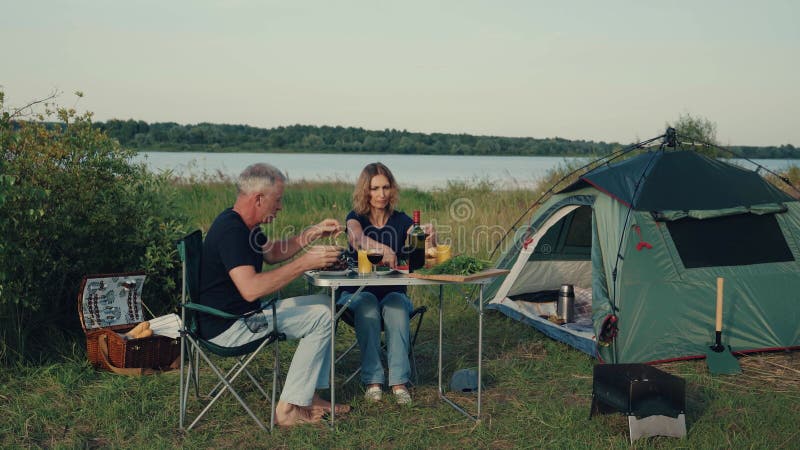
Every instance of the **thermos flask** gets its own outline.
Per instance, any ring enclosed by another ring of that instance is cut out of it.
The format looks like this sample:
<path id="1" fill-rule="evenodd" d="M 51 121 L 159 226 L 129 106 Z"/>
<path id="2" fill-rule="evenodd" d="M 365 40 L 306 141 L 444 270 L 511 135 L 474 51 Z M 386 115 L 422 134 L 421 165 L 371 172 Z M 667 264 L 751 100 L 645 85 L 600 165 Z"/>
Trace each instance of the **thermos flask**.
<path id="1" fill-rule="evenodd" d="M 557 316 L 566 323 L 574 321 L 574 304 L 575 298 L 573 285 L 563 284 L 560 289 L 556 307 L 557 311 Z"/>

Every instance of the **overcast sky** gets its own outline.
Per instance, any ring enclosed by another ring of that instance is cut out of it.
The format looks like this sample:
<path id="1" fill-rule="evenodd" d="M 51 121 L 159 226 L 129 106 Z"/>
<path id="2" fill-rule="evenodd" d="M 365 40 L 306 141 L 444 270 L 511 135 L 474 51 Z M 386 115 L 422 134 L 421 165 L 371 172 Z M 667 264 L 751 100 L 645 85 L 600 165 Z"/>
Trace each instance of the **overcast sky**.
<path id="1" fill-rule="evenodd" d="M 94 111 L 96 120 L 132 118 L 152 122 L 247 124 L 260 127 L 303 124 L 505 136 L 554 137 L 626 143 L 659 135 L 667 122 L 687 113 L 716 122 L 719 142 L 728 145 L 800 145 L 800 0 L 589 1 L 555 0 L 434 1 L 172 0 L 145 1 L 87 0 L 0 0 L 0 82 L 10 108 L 61 90 L 60 103 L 72 106 L 76 89 L 85 93 L 77 109 Z"/>

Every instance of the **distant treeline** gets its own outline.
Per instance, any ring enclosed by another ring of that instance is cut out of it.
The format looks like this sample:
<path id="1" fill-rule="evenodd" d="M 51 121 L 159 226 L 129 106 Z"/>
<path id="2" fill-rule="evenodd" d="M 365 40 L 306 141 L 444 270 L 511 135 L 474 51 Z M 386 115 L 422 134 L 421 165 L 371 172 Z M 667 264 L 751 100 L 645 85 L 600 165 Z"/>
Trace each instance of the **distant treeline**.
<path id="1" fill-rule="evenodd" d="M 149 124 L 143 121 L 127 120 L 110 120 L 105 122 L 95 122 L 95 126 L 120 142 L 123 146 L 144 151 L 248 152 L 319 152 L 344 153 L 436 154 L 467 155 L 496 155 L 579 156 L 608 154 L 621 148 L 621 144 L 557 138 L 523 138 L 434 133 L 428 134 L 391 129 L 379 131 L 350 127 L 343 127 L 295 125 L 268 129 L 242 125 L 201 123 L 194 125 L 182 125 L 171 122 Z M 800 151 L 791 145 L 764 147 L 738 146 L 729 148 L 741 156 L 753 158 L 800 158 Z"/>

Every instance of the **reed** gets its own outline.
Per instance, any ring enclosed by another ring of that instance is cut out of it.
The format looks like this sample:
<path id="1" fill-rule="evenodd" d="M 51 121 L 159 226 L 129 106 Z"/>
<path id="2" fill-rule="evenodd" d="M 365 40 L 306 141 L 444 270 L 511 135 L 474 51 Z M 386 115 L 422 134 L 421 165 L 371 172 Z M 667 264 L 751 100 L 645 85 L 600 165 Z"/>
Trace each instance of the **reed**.
<path id="1" fill-rule="evenodd" d="M 535 193 L 522 189 L 500 191 L 487 181 L 476 186 L 459 183 L 450 183 L 444 188 L 431 191 L 421 191 L 413 188 L 401 190 L 398 209 L 409 214 L 416 208 L 422 211 L 423 222 L 434 223 L 440 241 L 450 243 L 456 253 L 465 254 L 486 258 L 508 229 L 527 208 Z M 262 226 L 271 238 L 286 237 L 329 217 L 343 222 L 352 205 L 351 197 L 354 185 L 342 182 L 302 182 L 289 183 L 285 191 L 282 210 L 271 224 Z M 230 180 L 216 180 L 210 183 L 177 183 L 180 202 L 183 206 L 185 214 L 192 218 L 192 226 L 206 231 L 218 213 L 233 204 L 235 197 L 235 187 Z"/>

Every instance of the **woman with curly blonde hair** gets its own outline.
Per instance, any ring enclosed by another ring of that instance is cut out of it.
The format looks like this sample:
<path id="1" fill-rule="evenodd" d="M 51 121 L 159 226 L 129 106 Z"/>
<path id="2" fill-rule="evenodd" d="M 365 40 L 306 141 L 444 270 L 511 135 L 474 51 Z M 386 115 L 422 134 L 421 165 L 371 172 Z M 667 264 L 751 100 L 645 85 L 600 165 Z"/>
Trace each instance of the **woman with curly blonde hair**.
<path id="1" fill-rule="evenodd" d="M 382 397 L 382 385 L 385 381 L 380 344 L 381 322 L 383 322 L 387 345 L 388 383 L 398 404 L 407 404 L 411 402 L 411 397 L 406 387 L 410 374 L 409 354 L 410 338 L 409 314 L 414 308 L 404 286 L 373 286 L 364 288 L 360 294 L 351 301 L 348 307 L 353 311 L 355 318 L 355 331 L 362 357 L 361 378 L 366 387 L 365 398 L 370 401 L 380 401 Z M 398 199 L 398 187 L 395 179 L 388 167 L 379 162 L 369 164 L 362 170 L 353 193 L 353 210 L 348 213 L 346 220 L 351 249 L 366 248 L 380 248 L 383 252 L 383 263 L 392 268 L 397 266 L 398 254 L 402 254 L 405 238 L 414 221 L 408 215 L 395 209 Z M 344 305 L 350 299 L 356 288 L 343 288 L 339 303 Z M 427 232 L 432 234 L 432 226 L 426 225 Z"/>

